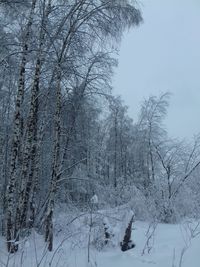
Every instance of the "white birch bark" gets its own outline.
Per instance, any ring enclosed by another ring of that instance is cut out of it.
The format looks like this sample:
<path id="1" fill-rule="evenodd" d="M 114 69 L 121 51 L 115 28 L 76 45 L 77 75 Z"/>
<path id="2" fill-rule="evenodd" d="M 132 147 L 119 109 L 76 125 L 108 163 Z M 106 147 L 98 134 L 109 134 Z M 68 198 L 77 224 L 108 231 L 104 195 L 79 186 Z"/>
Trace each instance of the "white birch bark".
<path id="1" fill-rule="evenodd" d="M 38 52 L 35 69 L 34 79 L 32 88 L 31 93 L 31 105 L 28 118 L 27 133 L 27 138 L 24 151 L 22 168 L 21 179 L 21 186 L 19 198 L 19 207 L 18 211 L 20 216 L 16 216 L 16 222 L 18 230 L 26 227 L 28 211 L 30 196 L 30 192 L 33 185 L 33 179 L 35 164 L 35 158 L 37 153 L 38 123 L 39 93 L 39 86 L 41 73 L 42 61 L 42 55 L 45 37 L 46 36 L 45 31 L 47 25 L 47 21 L 49 14 L 51 10 L 51 0 L 48 0 L 48 3 L 46 7 L 46 0 L 44 0 L 44 6 L 45 11 L 42 20 L 40 33 L 39 40 L 39 45 Z M 30 173 L 28 172 L 30 168 Z"/>
<path id="2" fill-rule="evenodd" d="M 31 8 L 28 22 L 26 28 L 24 40 L 24 44 L 22 54 L 22 59 L 20 67 L 19 80 L 16 102 L 15 107 L 14 122 L 11 154 L 10 173 L 6 196 L 7 200 L 7 218 L 6 222 L 7 228 L 7 234 L 6 232 L 8 252 L 14 253 L 18 248 L 14 241 L 17 237 L 17 233 L 15 230 L 15 224 L 14 220 L 15 214 L 15 188 L 17 177 L 17 163 L 19 155 L 20 149 L 21 124 L 22 119 L 21 110 L 22 105 L 24 96 L 25 84 L 25 72 L 27 60 L 28 48 L 29 39 L 30 35 L 30 31 L 32 26 L 35 7 L 36 7 L 36 1 L 38 0 L 33 0 Z"/>

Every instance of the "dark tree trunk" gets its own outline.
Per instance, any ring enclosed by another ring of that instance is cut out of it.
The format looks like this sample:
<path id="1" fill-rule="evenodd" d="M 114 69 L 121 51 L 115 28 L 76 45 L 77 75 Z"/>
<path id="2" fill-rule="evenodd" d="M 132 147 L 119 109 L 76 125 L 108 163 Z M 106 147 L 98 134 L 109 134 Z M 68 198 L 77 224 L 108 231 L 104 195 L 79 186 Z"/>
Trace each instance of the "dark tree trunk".
<path id="1" fill-rule="evenodd" d="M 122 251 L 126 251 L 130 249 L 135 247 L 135 245 L 132 241 L 131 238 L 132 226 L 134 217 L 133 215 L 129 223 L 127 228 L 126 229 L 125 233 L 124 238 L 120 245 L 121 245 L 121 249 Z"/>

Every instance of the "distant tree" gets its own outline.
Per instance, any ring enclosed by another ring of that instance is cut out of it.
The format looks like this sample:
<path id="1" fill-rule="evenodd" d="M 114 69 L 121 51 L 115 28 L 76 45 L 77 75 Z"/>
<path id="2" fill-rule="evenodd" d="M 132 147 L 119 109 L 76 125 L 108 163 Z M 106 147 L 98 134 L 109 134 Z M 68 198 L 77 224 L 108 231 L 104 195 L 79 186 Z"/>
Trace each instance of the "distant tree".
<path id="1" fill-rule="evenodd" d="M 145 168 L 147 171 L 144 182 L 144 188 L 148 191 L 152 183 L 154 183 L 156 178 L 156 158 L 155 160 L 156 155 L 155 151 L 154 144 L 158 144 L 167 138 L 165 129 L 162 125 L 164 119 L 166 115 L 167 111 L 169 97 L 169 93 L 166 93 L 157 98 L 153 96 L 146 100 L 144 102 L 141 108 L 140 118 L 139 119 L 138 128 L 142 136 L 142 145 L 144 148 L 143 153 Z"/>

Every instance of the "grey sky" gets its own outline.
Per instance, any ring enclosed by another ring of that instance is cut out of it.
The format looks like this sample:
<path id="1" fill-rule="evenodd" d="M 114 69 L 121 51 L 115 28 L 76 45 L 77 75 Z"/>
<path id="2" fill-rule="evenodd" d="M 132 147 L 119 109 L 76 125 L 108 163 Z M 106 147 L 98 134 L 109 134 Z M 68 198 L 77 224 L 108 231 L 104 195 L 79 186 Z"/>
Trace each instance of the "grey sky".
<path id="1" fill-rule="evenodd" d="M 115 94 L 120 94 L 129 108 L 129 113 L 132 118 L 136 120 L 141 101 L 151 95 L 159 95 L 159 93 L 168 91 L 172 93 L 166 125 L 170 135 L 174 137 L 186 138 L 200 132 L 200 0 L 141 0 L 141 8 L 143 13 L 144 23 L 138 28 L 133 29 L 125 35 L 121 46 L 119 60 L 119 65 L 114 78 L 114 89 Z"/>

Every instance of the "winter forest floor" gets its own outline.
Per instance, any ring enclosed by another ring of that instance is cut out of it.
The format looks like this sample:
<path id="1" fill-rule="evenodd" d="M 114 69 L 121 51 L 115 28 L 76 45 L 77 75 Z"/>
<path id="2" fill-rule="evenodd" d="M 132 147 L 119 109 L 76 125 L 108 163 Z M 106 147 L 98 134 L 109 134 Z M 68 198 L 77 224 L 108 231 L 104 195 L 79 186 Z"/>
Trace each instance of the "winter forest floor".
<path id="1" fill-rule="evenodd" d="M 110 222 L 106 218 L 106 223 L 113 234 L 113 240 L 105 247 L 100 247 L 100 231 L 97 225 L 100 217 L 93 214 L 94 223 L 91 230 L 90 244 L 88 249 L 90 228 L 88 226 L 88 222 L 91 218 L 90 215 L 83 215 L 69 226 L 65 225 L 66 219 L 64 214 L 60 214 L 57 218 L 55 222 L 54 250 L 50 254 L 45 246 L 42 236 L 33 232 L 30 238 L 21 242 L 20 249 L 16 255 L 7 255 L 4 240 L 0 240 L 1 247 L 0 252 L 0 266 L 17 267 L 44 267 L 48 266 L 53 267 L 128 267 L 148 267 L 152 266 L 163 267 L 199 267 L 199 249 L 200 245 L 199 224 L 195 222 L 187 221 L 181 224 L 162 224 L 150 223 L 138 221 L 134 222 L 132 232 L 132 239 L 135 243 L 137 247 L 125 252 L 121 252 L 119 244 L 123 237 L 123 230 L 125 226 L 119 220 L 114 223 L 113 216 Z M 89 253 L 89 264 L 88 261 L 88 251 Z"/>

